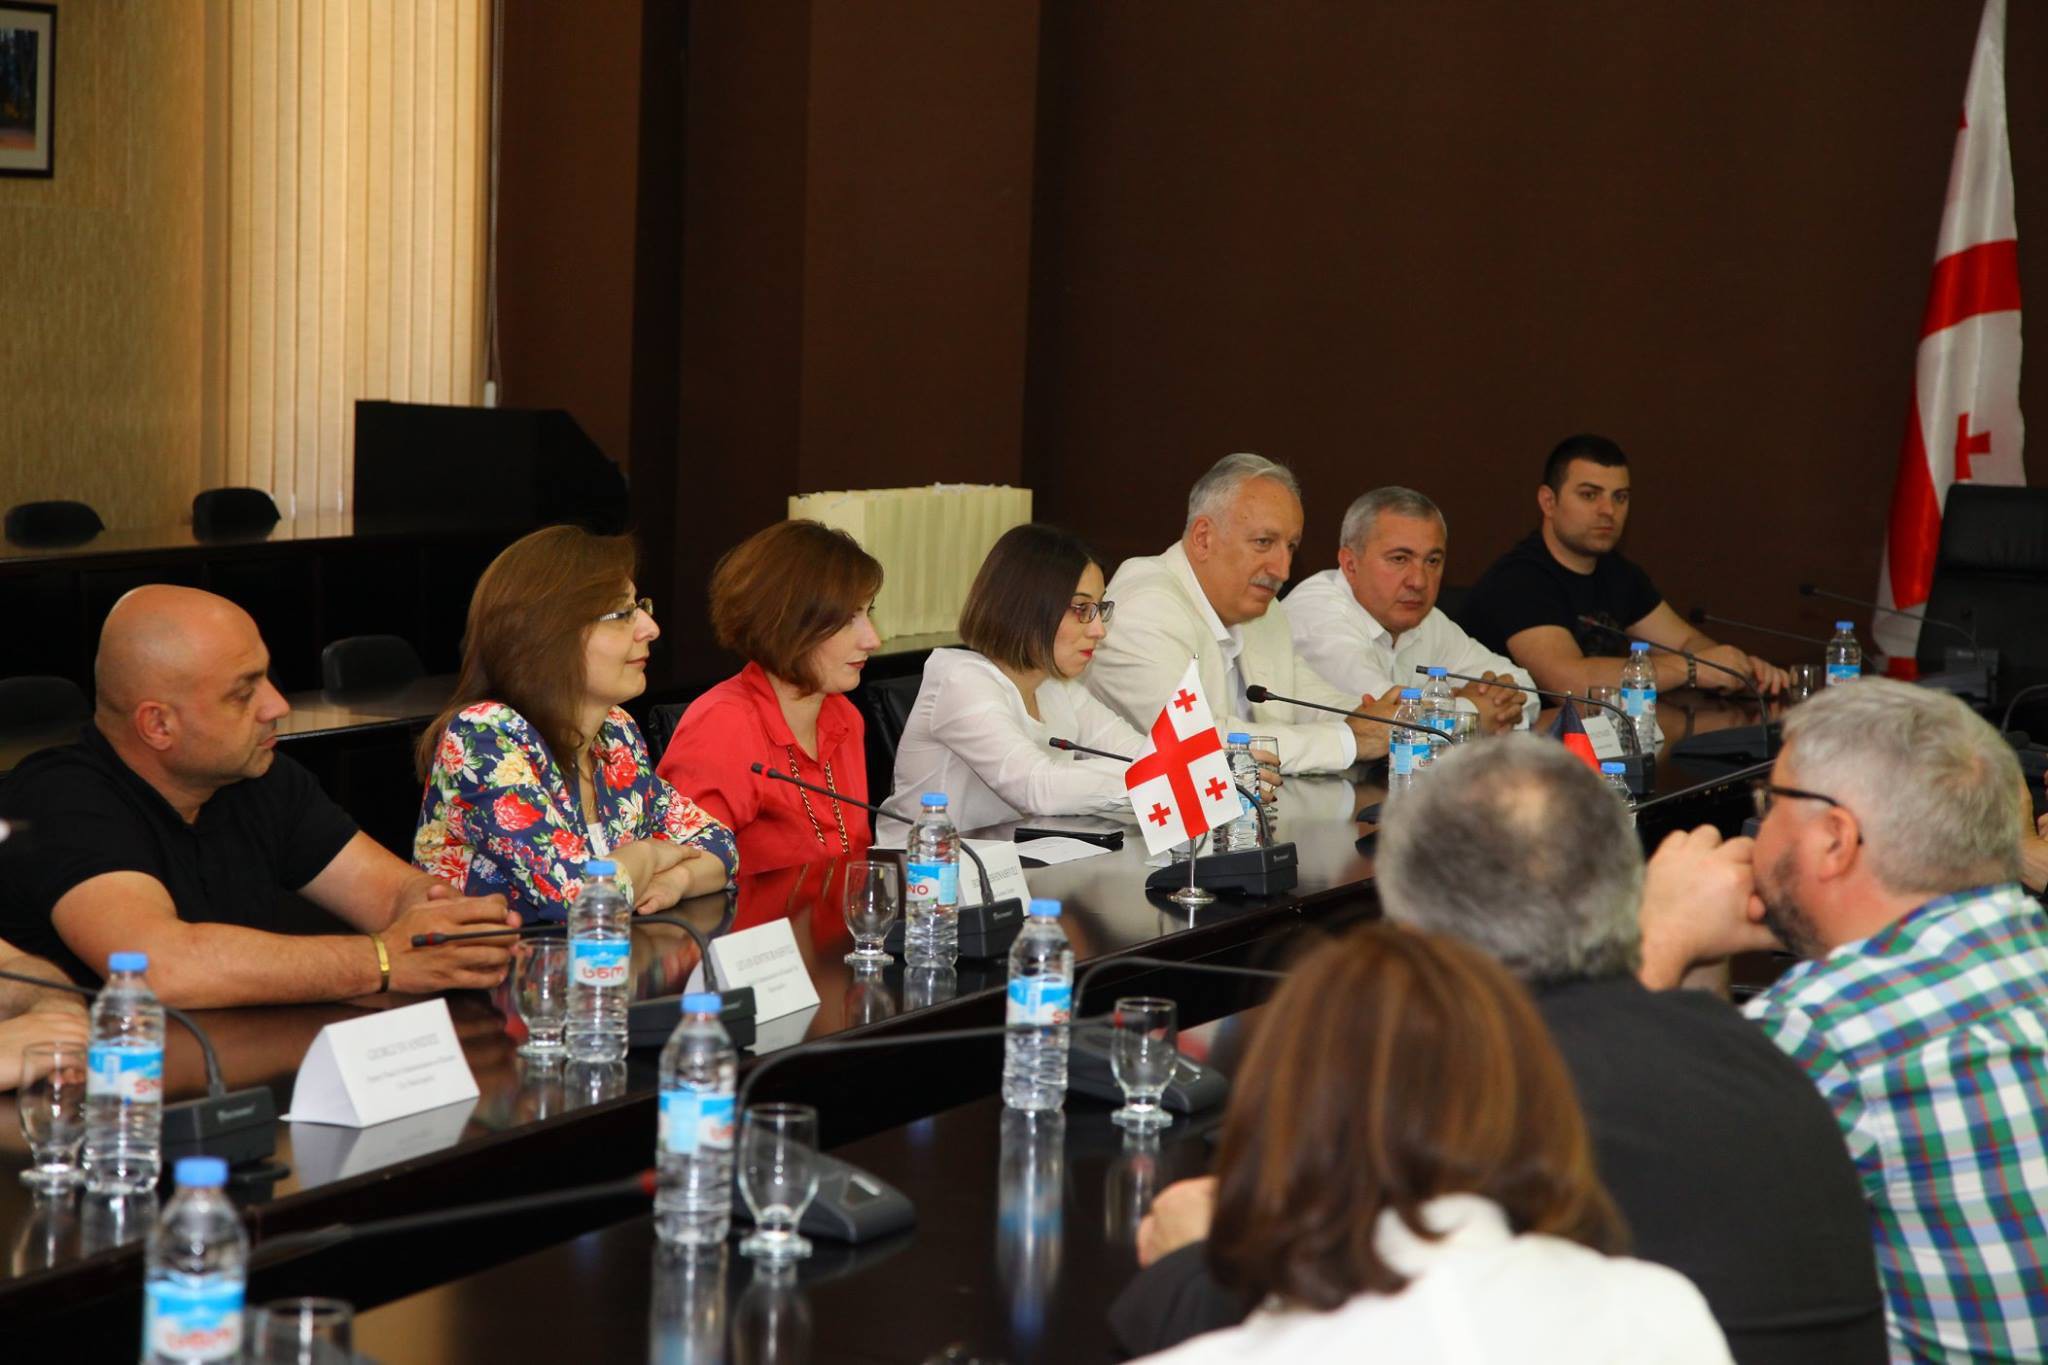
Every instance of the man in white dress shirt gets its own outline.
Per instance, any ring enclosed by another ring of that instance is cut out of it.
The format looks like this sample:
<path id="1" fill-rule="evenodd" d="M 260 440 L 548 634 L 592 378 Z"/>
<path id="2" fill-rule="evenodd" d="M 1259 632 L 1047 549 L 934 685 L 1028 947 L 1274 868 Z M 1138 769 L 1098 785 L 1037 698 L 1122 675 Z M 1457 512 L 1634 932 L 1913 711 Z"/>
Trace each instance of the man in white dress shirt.
<path id="1" fill-rule="evenodd" d="M 1388 688 L 1421 686 L 1418 664 L 1533 687 L 1531 675 L 1472 639 L 1437 606 L 1447 552 L 1447 526 L 1441 511 L 1425 494 L 1390 485 L 1361 495 L 1347 510 L 1341 526 L 1337 567 L 1308 577 L 1287 594 L 1286 607 L 1296 650 L 1324 680 L 1344 691 L 1378 695 Z M 1480 730 L 1492 734 L 1533 722 L 1541 706 L 1539 697 L 1481 683 L 1455 684 L 1454 693 L 1477 712 Z"/>
<path id="2" fill-rule="evenodd" d="M 1249 683 L 1344 710 L 1365 709 L 1390 718 L 1399 698 L 1391 688 L 1379 699 L 1330 687 L 1296 652 L 1285 609 L 1277 601 L 1299 544 L 1304 520 L 1298 484 L 1287 468 L 1253 454 L 1230 454 L 1211 468 L 1191 489 L 1183 538 L 1161 555 L 1126 559 L 1110 583 L 1107 596 L 1117 603 L 1116 628 L 1102 644 L 1085 676 L 1087 688 L 1142 732 L 1148 731 L 1192 658 L 1197 659 L 1201 684 L 1222 731 L 1241 730 L 1278 739 L 1283 773 L 1337 771 L 1386 753 L 1389 730 L 1382 724 L 1277 703 L 1249 704 L 1243 693 Z"/>

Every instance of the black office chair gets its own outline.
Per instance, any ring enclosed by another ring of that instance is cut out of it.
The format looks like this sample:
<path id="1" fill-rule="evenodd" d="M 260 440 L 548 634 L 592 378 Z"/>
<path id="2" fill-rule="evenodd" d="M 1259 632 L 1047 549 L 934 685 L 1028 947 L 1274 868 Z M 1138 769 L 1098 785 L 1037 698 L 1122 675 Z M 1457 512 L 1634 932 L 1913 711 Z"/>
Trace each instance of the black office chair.
<path id="1" fill-rule="evenodd" d="M 2048 680 L 2048 488 L 1958 484 L 1950 489 L 1945 507 L 1936 567 L 1924 615 L 1931 621 L 1954 621 L 1974 633 L 1980 645 L 1999 651 L 1998 705 L 2023 687 Z M 1964 643 L 1955 632 L 1930 625 L 1921 628 L 1916 654 L 1922 672 L 1940 671 L 1945 651 Z"/>
<path id="2" fill-rule="evenodd" d="M 921 687 L 922 670 L 904 675 L 864 681 L 854 698 L 862 712 L 866 729 L 865 743 L 871 799 L 880 803 L 893 787 L 895 755 Z"/>
<path id="3" fill-rule="evenodd" d="M 687 707 L 687 703 L 667 703 L 649 708 L 644 735 L 651 760 L 658 765 L 665 754 Z"/>
<path id="4" fill-rule="evenodd" d="M 203 491 L 195 496 L 192 506 L 194 534 L 201 538 L 253 534 L 267 531 L 280 520 L 279 510 L 269 494 L 261 489 L 245 487 L 229 487 Z"/>
<path id="5" fill-rule="evenodd" d="M 355 693 L 394 690 L 424 676 L 424 666 L 413 646 L 405 639 L 396 635 L 376 634 L 345 637 L 324 646 L 321 657 L 322 687 L 330 693 Z"/>
<path id="6" fill-rule="evenodd" d="M 24 675 L 0 680 L 0 731 L 18 732 L 54 729 L 69 724 L 81 724 L 91 716 L 91 705 L 84 691 L 69 679 L 50 675 Z"/>
<path id="7" fill-rule="evenodd" d="M 16 505 L 5 514 L 4 533 L 7 541 L 24 546 L 61 546 L 79 544 L 91 539 L 104 529 L 104 523 L 92 507 L 83 502 L 62 500 L 32 502 Z"/>

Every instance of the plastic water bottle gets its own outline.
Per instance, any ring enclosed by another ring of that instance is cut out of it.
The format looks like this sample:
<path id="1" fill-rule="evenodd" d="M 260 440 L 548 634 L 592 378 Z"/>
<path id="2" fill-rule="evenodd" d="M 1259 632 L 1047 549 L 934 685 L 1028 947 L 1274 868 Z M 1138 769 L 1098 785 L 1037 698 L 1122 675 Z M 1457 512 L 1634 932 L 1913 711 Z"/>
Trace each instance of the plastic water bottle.
<path id="1" fill-rule="evenodd" d="M 1034 898 L 1029 905 L 1026 920 L 1009 954 L 1005 1050 L 1002 1090 L 1006 1106 L 1028 1112 L 1061 1108 L 1067 1084 L 1069 1040 L 1075 958 L 1059 919 L 1060 901 Z"/>
<path id="2" fill-rule="evenodd" d="M 1626 779 L 1624 762 L 1611 761 L 1602 761 L 1600 768 L 1603 782 L 1611 790 L 1626 804 L 1633 804 L 1633 798 Z"/>
<path id="3" fill-rule="evenodd" d="M 570 1061 L 607 1062 L 624 1059 L 628 1048 L 628 994 L 631 947 L 630 938 L 631 906 L 615 884 L 616 865 L 608 859 L 587 860 L 582 887 L 568 912 L 569 978 L 565 1040 Z"/>
<path id="4" fill-rule="evenodd" d="M 1851 621 L 1837 621 L 1835 634 L 1829 641 L 1826 651 L 1826 686 L 1830 687 L 1857 680 L 1861 675 L 1862 652 Z"/>
<path id="5" fill-rule="evenodd" d="M 1386 796 L 1391 801 L 1410 790 L 1427 763 L 1428 741 L 1423 731 L 1419 688 L 1406 688 L 1401 690 L 1399 704 L 1394 715 L 1395 727 L 1392 731 L 1389 748 L 1389 771 Z"/>
<path id="6" fill-rule="evenodd" d="M 1657 692 L 1654 669 L 1649 656 L 1649 644 L 1637 640 L 1631 644 L 1629 656 L 1622 669 L 1620 677 L 1621 700 L 1624 709 L 1634 722 L 1640 747 L 1643 753 L 1652 752 L 1660 741 L 1656 722 Z"/>
<path id="7" fill-rule="evenodd" d="M 152 1191 L 162 1171 L 162 1107 L 165 1015 L 144 977 L 149 962 L 146 953 L 121 952 L 110 956 L 108 978 L 91 1009 L 85 1134 L 82 1159 L 89 1191 L 102 1194 Z"/>
<path id="8" fill-rule="evenodd" d="M 1233 781 L 1244 804 L 1242 814 L 1214 832 L 1214 851 L 1219 853 L 1255 849 L 1263 843 L 1256 799 L 1259 788 L 1258 766 L 1250 751 L 1251 735 L 1241 732 L 1232 732 L 1226 736 L 1226 753 Z"/>
<path id="9" fill-rule="evenodd" d="M 200 1362 L 236 1362 L 242 1360 L 244 1300 L 249 1243 L 237 1211 L 222 1191 L 228 1167 L 220 1157 L 181 1158 L 174 1171 L 179 1189 L 164 1208 L 146 1246 L 143 1360 L 150 1365 L 196 1365 Z"/>
<path id="10" fill-rule="evenodd" d="M 1425 726 L 1440 733 L 1446 743 L 1453 741 L 1457 732 L 1458 704 L 1444 667 L 1434 666 L 1428 668 L 1422 696 L 1422 715 Z M 1434 761 L 1433 753 L 1427 761 Z"/>
<path id="11" fill-rule="evenodd" d="M 959 852 L 958 835 L 948 813 L 948 797 L 941 791 L 922 795 L 920 816 L 911 828 L 906 857 L 905 961 L 952 964 L 958 957 Z"/>
<path id="12" fill-rule="evenodd" d="M 682 1017 L 660 1055 L 659 1139 L 657 1149 L 658 1185 L 655 1202 L 656 1230 L 661 1241 L 670 1245 L 704 1247 L 722 1245 L 729 1229 L 733 1186 L 736 1052 L 718 1017 L 722 998 L 714 993 L 688 993 L 682 998 Z"/>

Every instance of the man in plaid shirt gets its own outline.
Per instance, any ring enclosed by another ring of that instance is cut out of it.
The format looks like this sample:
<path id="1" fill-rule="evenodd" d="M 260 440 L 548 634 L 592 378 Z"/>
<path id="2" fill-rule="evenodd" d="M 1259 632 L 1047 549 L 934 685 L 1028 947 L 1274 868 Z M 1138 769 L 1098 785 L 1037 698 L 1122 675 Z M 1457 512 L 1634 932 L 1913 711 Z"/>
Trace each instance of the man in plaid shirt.
<path id="1" fill-rule="evenodd" d="M 1808 1073 L 1835 1111 L 1869 1203 L 1893 1361 L 2041 1361 L 2048 1352 L 2048 921 L 2019 884 L 2021 839 L 2031 823 L 2015 755 L 1990 726 L 1954 698 L 1887 680 L 1867 679 L 1831 689 L 1789 713 L 1772 778 L 1757 787 L 1761 825 L 1753 848 L 1754 896 L 1723 897 L 1719 924 L 1646 925 L 1645 966 L 1655 958 L 1698 961 L 1743 944 L 1760 923 L 1803 960 L 1747 1006 L 1747 1013 Z M 1736 841 L 1715 851 L 1724 886 L 1749 850 Z"/>

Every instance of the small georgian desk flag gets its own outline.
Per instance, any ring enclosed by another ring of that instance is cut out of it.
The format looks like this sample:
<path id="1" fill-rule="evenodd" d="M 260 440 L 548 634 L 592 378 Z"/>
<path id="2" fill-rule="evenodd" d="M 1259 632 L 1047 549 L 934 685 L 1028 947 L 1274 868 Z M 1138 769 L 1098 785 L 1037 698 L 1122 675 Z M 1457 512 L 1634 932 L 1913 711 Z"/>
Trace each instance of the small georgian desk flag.
<path id="1" fill-rule="evenodd" d="M 1127 792 L 1150 855 L 1186 842 L 1235 819 L 1244 808 L 1233 782 L 1226 751 L 1200 687 L 1197 667 L 1193 659 L 1150 729 L 1148 742 L 1125 772 Z"/>

